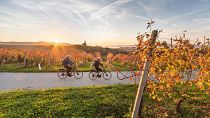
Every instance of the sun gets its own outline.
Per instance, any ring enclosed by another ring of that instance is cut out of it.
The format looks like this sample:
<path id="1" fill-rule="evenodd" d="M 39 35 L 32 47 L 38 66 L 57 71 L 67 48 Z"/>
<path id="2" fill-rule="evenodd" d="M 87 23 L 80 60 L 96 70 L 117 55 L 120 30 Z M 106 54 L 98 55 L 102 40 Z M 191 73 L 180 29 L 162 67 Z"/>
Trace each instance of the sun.
<path id="1" fill-rule="evenodd" d="M 57 43 L 55 44 L 60 43 L 60 39 L 56 38 L 55 40 L 54 38 L 54 43 Z"/>

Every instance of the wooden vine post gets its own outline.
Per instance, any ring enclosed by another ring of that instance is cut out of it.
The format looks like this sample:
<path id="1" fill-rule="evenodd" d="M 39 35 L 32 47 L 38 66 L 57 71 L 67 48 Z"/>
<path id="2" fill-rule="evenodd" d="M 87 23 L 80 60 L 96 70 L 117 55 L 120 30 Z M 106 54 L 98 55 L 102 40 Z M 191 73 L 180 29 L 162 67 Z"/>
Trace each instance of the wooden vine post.
<path id="1" fill-rule="evenodd" d="M 173 38 L 171 37 L 170 41 L 171 39 L 171 50 L 173 47 Z"/>
<path id="2" fill-rule="evenodd" d="M 144 70 L 139 82 L 139 86 L 137 92 L 135 101 L 132 114 L 132 118 L 140 118 L 141 116 L 141 108 L 139 108 L 143 105 L 141 105 L 142 103 L 142 99 L 144 90 L 146 85 L 146 81 L 148 77 L 150 65 L 151 64 L 151 60 L 148 58 L 151 58 L 152 54 L 153 48 L 152 48 L 155 44 L 158 33 L 158 31 L 157 30 L 153 30 L 151 35 L 151 39 L 149 39 L 149 45 L 151 48 L 150 47 L 147 53 L 147 59 L 145 61 L 144 66 Z"/>
<path id="3" fill-rule="evenodd" d="M 26 67 L 26 49 L 24 52 L 24 63 L 23 61 L 24 65 L 23 63 L 24 67 Z"/>

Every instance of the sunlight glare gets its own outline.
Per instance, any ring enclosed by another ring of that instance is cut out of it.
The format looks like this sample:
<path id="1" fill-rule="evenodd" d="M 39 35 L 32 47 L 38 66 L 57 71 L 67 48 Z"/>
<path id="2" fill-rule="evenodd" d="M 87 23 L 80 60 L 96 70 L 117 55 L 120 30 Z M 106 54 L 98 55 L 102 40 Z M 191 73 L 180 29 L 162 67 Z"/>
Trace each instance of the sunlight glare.
<path id="1" fill-rule="evenodd" d="M 60 39 L 56 38 L 55 40 L 54 38 L 54 42 L 57 43 L 55 44 L 60 43 Z"/>

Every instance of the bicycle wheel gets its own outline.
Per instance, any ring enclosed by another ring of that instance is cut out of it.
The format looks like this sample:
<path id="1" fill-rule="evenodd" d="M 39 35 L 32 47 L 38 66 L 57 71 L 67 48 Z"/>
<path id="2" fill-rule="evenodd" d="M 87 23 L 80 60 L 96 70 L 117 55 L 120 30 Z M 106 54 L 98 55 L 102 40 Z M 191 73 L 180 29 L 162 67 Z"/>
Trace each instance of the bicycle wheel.
<path id="1" fill-rule="evenodd" d="M 104 71 L 103 73 L 103 77 L 106 81 L 107 80 L 111 79 L 112 75 L 111 72 L 107 71 Z"/>
<path id="2" fill-rule="evenodd" d="M 120 80 L 126 79 L 126 77 L 123 73 L 119 72 L 117 72 L 117 78 Z"/>
<path id="3" fill-rule="evenodd" d="M 76 79 L 81 79 L 83 76 L 83 72 L 79 72 L 76 70 L 73 74 Z"/>
<path id="4" fill-rule="evenodd" d="M 65 69 L 59 69 L 57 73 L 57 75 L 60 79 L 64 79 L 67 78 L 67 73 Z"/>
<path id="5" fill-rule="evenodd" d="M 97 72 L 93 72 L 95 71 L 89 73 L 89 77 L 92 81 L 93 80 L 97 79 Z"/>

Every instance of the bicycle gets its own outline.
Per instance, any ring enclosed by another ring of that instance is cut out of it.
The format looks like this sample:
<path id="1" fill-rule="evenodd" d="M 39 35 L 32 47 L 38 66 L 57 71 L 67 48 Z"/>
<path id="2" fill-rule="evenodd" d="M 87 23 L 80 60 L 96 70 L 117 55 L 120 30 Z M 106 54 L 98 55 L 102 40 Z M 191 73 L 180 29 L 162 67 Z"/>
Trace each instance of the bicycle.
<path id="1" fill-rule="evenodd" d="M 134 77 L 140 76 L 140 70 L 139 72 L 135 72 L 132 67 L 131 69 L 130 67 L 130 71 L 124 72 L 124 73 L 118 70 L 116 70 L 117 72 L 117 77 L 120 81 L 121 80 Z"/>
<path id="2" fill-rule="evenodd" d="M 72 77 L 73 76 L 77 79 L 81 79 L 83 76 L 83 72 L 79 72 L 76 68 L 77 67 L 73 67 L 73 69 L 69 72 L 68 73 L 67 69 L 58 69 L 57 76 L 61 79 L 65 79 L 68 77 L 66 76 Z"/>
<path id="3" fill-rule="evenodd" d="M 101 78 L 102 75 L 103 79 L 107 80 L 111 79 L 112 75 L 110 71 L 106 71 L 103 67 L 102 71 L 90 70 L 89 75 L 88 75 L 91 80 L 96 80 L 97 78 Z"/>

